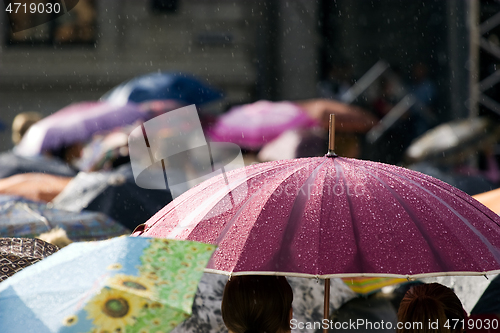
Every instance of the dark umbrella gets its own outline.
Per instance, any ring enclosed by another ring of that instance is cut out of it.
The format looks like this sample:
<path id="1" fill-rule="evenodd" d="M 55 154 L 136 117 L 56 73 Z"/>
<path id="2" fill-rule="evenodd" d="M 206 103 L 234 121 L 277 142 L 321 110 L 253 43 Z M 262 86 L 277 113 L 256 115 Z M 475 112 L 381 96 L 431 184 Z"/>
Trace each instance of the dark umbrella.
<path id="1" fill-rule="evenodd" d="M 138 103 L 151 100 L 164 100 L 168 99 L 175 100 L 188 104 L 195 104 L 199 105 L 220 99 L 222 97 L 222 93 L 204 84 L 194 77 L 190 75 L 182 73 L 150 73 L 130 80 L 119 85 L 100 98 L 118 104 L 124 104 L 128 102 L 134 102 Z"/>
<path id="2" fill-rule="evenodd" d="M 105 239 L 130 233 L 131 232 L 102 213 L 88 211 L 76 212 L 66 211 L 52 208 L 45 203 L 31 201 L 29 200 L 11 196 L 0 196 L 0 237 L 34 237 L 58 227 L 65 230 L 68 237 L 74 241 L 84 241 Z"/>
<path id="3" fill-rule="evenodd" d="M 472 310 L 470 314 L 495 314 L 500 315 L 500 275 L 492 280 Z"/>
<path id="4" fill-rule="evenodd" d="M 46 257 L 58 251 L 58 247 L 54 245 L 38 239 L 22 238 L 0 238 L 0 282 L 6 279 L 22 269 L 41 260 Z"/>
<path id="5" fill-rule="evenodd" d="M 472 310 L 466 325 L 464 325 L 467 332 L 480 333 L 498 332 L 500 327 L 500 275 L 499 275 L 493 279 L 480 298 Z"/>
<path id="6" fill-rule="evenodd" d="M 58 159 L 50 158 L 43 156 L 26 157 L 20 156 L 11 151 L 7 151 L 0 154 L 0 179 L 8 177 L 16 174 L 33 172 L 40 173 L 45 173 L 60 176 L 72 177 L 76 175 L 76 171 Z"/>
<path id="7" fill-rule="evenodd" d="M 460 174 L 451 170 L 448 167 L 434 164 L 429 162 L 421 162 L 408 166 L 409 169 L 417 171 L 441 180 L 463 191 L 472 196 L 481 193 L 494 189 L 495 185 L 481 175 L 468 175 Z"/>
<path id="8" fill-rule="evenodd" d="M 88 210 L 102 212 L 121 223 L 128 228 L 132 230 L 138 225 L 149 219 L 153 215 L 172 200 L 172 197 L 169 190 L 151 190 L 142 188 L 136 185 L 130 164 L 126 164 L 113 171 L 107 172 L 79 173 L 53 201 L 55 208 L 78 211 L 84 208 Z"/>

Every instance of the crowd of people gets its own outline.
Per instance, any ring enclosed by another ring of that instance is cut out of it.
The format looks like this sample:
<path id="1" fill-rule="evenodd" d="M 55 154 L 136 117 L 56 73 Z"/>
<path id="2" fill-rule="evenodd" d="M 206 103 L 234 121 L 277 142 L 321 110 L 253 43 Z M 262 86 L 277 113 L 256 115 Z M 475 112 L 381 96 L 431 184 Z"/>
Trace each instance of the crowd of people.
<path id="1" fill-rule="evenodd" d="M 292 290 L 285 277 L 275 276 L 255 276 L 250 275 L 231 277 L 225 286 L 221 309 L 223 320 L 230 333 L 285 333 L 290 332 L 293 325 Z M 437 283 L 415 285 L 408 290 L 401 301 L 397 315 L 397 322 L 393 322 L 390 329 L 381 331 L 403 333 L 461 333 L 465 331 L 468 316 L 463 307 L 461 302 L 452 289 Z M 341 318 L 352 325 L 352 321 L 358 323 L 358 319 L 370 319 L 352 315 Z M 342 332 L 371 331 L 375 332 L 381 329 L 357 329 L 336 329 Z M 381 309 L 373 309 L 374 313 Z"/>
<path id="2" fill-rule="evenodd" d="M 37 156 L 25 156 L 16 152 L 8 152 L 9 162 L 15 157 L 23 167 L 0 173 L 0 194 L 20 197 L 35 201 L 50 202 L 57 208 L 66 209 L 63 203 L 70 202 L 74 206 L 76 201 L 83 201 L 78 210 L 86 209 L 104 212 L 132 231 L 173 199 L 167 188 L 161 193 L 138 188 L 131 168 L 127 139 L 132 130 L 146 121 L 184 105 L 188 101 L 178 101 L 147 105 L 147 117 L 102 131 L 96 131 L 84 140 L 77 140 L 44 150 Z M 344 72 L 332 71 L 330 81 L 321 86 L 325 98 L 292 101 L 293 106 L 285 111 L 297 109 L 310 120 L 277 135 L 268 141 L 264 140 L 257 146 L 242 147 L 245 155 L 251 163 L 273 160 L 283 152 L 278 143 L 284 139 L 289 146 L 291 136 L 297 139 L 291 148 L 290 157 L 322 156 L 327 152 L 326 135 L 330 114 L 335 113 L 338 142 L 336 151 L 346 157 L 361 157 L 363 146 L 362 137 L 385 116 L 404 95 L 395 72 L 384 77 L 379 86 L 380 91 L 370 107 L 347 104 L 330 98 L 339 98 L 349 87 L 345 80 L 334 82 L 335 77 L 348 75 Z M 437 283 L 422 284 L 411 287 L 397 303 L 392 305 L 386 300 L 358 297 L 335 310 L 329 323 L 359 319 L 382 318 L 394 324 L 387 332 L 408 333 L 457 333 L 474 331 L 467 328 L 468 315 L 453 290 Z M 284 276 L 231 276 L 225 285 L 222 297 L 220 314 L 229 333 L 284 333 L 292 331 L 294 314 L 292 304 L 294 297 L 291 286 Z M 420 102 L 419 112 L 408 116 L 399 129 L 406 132 L 404 122 L 410 121 L 412 128 L 410 135 L 412 139 L 437 124 L 432 110 L 436 92 L 423 63 L 414 65 L 414 83 L 409 89 Z M 12 139 L 15 146 L 37 137 L 37 125 L 45 121 L 39 113 L 28 112 L 17 115 L 12 125 Z M 48 235 L 35 235 L 62 247 L 72 242 L 61 228 L 56 228 Z M 89 191 L 84 175 L 98 173 L 96 194 L 87 200 L 85 196 Z M 211 117 L 205 117 L 201 110 L 200 115 L 201 123 L 208 137 L 218 120 Z M 351 307 L 358 302 L 362 307 L 369 303 L 369 311 L 362 314 L 350 312 Z M 273 107 L 283 102 L 270 102 L 268 114 L 273 112 Z M 120 192 L 118 187 L 131 185 Z M 65 198 L 70 187 L 70 197 Z M 274 156 L 273 149 L 280 153 Z"/>

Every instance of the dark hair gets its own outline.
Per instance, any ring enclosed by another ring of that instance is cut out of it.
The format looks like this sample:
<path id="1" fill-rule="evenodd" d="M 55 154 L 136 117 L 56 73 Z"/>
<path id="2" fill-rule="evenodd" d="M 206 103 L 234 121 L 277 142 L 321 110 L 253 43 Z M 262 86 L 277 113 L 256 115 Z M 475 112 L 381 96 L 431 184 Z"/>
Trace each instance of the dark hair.
<path id="1" fill-rule="evenodd" d="M 408 322 L 412 323 L 411 328 L 398 328 L 397 333 L 412 333 L 431 332 L 435 333 L 448 332 L 462 332 L 462 320 L 466 320 L 466 314 L 460 301 L 452 289 L 437 283 L 414 286 L 405 295 L 400 305 L 398 312 L 398 321 L 404 323 Z M 439 322 L 436 328 L 428 323 L 434 323 Z M 420 329 L 413 323 L 422 323 Z M 448 319 L 450 328 L 444 327 Z M 460 322 L 452 321 L 455 319 Z"/>
<path id="2" fill-rule="evenodd" d="M 225 286 L 221 308 L 223 320 L 227 328 L 234 333 L 260 333 L 265 332 L 270 333 L 285 332 L 290 330 L 290 312 L 292 305 L 293 295 L 292 290 L 285 277 L 248 275 L 231 277 Z"/>

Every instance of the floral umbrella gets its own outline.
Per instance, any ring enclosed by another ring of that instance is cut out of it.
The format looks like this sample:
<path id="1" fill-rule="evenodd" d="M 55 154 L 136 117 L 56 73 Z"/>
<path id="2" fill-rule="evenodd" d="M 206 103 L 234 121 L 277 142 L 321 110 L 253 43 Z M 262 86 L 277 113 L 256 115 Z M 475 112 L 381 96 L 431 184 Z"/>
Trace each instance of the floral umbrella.
<path id="1" fill-rule="evenodd" d="M 35 332 L 39 333 L 50 332 L 169 332 L 191 314 L 194 296 L 205 265 L 215 249 L 213 245 L 184 241 L 126 237 L 120 237 L 104 241 L 72 244 L 53 255 L 23 270 L 0 285 L 0 321 L 2 325 L 2 332 Z"/>

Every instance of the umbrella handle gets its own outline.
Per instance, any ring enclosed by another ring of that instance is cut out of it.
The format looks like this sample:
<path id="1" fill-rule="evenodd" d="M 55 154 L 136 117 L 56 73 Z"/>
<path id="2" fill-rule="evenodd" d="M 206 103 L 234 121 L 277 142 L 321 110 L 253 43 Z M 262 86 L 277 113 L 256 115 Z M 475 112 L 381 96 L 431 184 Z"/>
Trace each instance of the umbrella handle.
<path id="1" fill-rule="evenodd" d="M 337 156 L 334 151 L 335 145 L 335 115 L 330 113 L 329 118 L 329 137 L 328 148 L 328 152 L 326 156 L 331 157 L 335 157 Z"/>
<path id="2" fill-rule="evenodd" d="M 329 315 L 329 309 L 330 289 L 330 280 L 331 279 L 327 278 L 324 283 L 324 321 L 325 319 L 328 323 Z M 323 333 L 328 333 L 328 328 L 323 328 Z"/>

